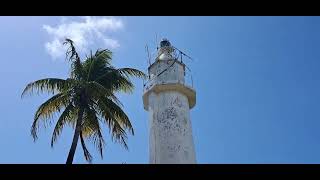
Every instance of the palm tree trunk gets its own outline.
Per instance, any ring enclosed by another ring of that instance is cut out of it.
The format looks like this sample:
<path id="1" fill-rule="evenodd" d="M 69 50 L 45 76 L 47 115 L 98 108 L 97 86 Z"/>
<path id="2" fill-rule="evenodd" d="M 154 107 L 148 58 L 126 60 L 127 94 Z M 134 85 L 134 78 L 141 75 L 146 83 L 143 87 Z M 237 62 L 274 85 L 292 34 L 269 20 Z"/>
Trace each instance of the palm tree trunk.
<path id="1" fill-rule="evenodd" d="M 69 152 L 67 159 L 66 164 L 72 164 L 73 160 L 77 145 L 81 130 L 81 126 L 82 122 L 83 114 L 84 111 L 82 107 L 79 111 L 78 116 L 77 123 L 76 121 L 76 126 L 73 138 L 72 144 L 70 149 Z"/>

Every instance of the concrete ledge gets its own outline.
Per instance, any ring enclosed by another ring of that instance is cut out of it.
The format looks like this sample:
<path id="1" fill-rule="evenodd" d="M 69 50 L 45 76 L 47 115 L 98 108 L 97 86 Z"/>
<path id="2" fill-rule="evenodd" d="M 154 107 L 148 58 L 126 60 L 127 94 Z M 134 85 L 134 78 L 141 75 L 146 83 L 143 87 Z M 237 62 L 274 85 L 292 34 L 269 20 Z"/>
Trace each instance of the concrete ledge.
<path id="1" fill-rule="evenodd" d="M 150 87 L 144 92 L 143 97 L 144 109 L 147 110 L 149 105 L 148 102 L 148 97 L 151 92 L 155 92 L 157 94 L 161 92 L 168 91 L 176 91 L 181 93 L 187 96 L 189 103 L 189 108 L 191 109 L 195 106 L 196 102 L 196 93 L 194 89 L 190 87 L 180 83 L 167 83 L 165 84 L 156 84 Z"/>

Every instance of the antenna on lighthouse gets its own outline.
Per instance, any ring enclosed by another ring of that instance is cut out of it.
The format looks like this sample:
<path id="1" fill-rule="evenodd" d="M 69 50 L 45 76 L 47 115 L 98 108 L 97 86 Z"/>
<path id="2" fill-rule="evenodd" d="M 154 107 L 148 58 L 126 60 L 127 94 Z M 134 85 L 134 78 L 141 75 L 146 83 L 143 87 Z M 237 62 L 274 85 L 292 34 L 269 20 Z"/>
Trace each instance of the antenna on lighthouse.
<path id="1" fill-rule="evenodd" d="M 182 51 L 177 48 L 173 46 L 172 47 L 180 53 L 181 63 L 182 61 L 182 55 L 186 57 L 192 61 L 194 61 L 194 59 Z"/>
<path id="2" fill-rule="evenodd" d="M 156 49 L 158 50 L 159 49 L 158 44 L 158 34 L 156 32 L 156 38 L 155 36 L 156 40 Z"/>
<path id="3" fill-rule="evenodd" d="M 145 48 L 146 48 L 147 55 L 149 66 L 151 65 L 151 59 L 150 52 L 149 51 L 148 46 L 147 44 Z"/>

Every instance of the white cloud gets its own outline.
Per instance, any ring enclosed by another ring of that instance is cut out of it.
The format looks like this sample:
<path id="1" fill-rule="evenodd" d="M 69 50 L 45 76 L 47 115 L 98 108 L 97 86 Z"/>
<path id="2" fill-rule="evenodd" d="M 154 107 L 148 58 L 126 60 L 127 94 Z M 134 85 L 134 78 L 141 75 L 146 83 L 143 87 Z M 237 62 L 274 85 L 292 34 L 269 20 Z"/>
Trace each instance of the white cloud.
<path id="1" fill-rule="evenodd" d="M 103 41 L 104 39 L 104 44 L 108 47 L 114 48 L 118 48 L 120 45 L 117 40 L 112 39 L 108 38 L 104 38 Z"/>
<path id="2" fill-rule="evenodd" d="M 51 38 L 51 41 L 45 43 L 45 47 L 47 51 L 53 59 L 59 58 L 65 55 L 66 48 L 63 44 L 65 38 L 69 38 L 73 40 L 76 46 L 79 51 L 87 51 L 90 45 L 103 43 L 104 48 L 109 48 L 114 49 L 120 46 L 119 42 L 115 39 L 110 37 L 107 33 L 116 32 L 123 28 L 123 22 L 119 19 L 111 17 L 82 17 L 80 21 L 68 21 L 68 19 L 64 17 L 61 21 L 61 24 L 57 25 L 58 26 L 43 25 L 43 28 L 48 34 Z"/>

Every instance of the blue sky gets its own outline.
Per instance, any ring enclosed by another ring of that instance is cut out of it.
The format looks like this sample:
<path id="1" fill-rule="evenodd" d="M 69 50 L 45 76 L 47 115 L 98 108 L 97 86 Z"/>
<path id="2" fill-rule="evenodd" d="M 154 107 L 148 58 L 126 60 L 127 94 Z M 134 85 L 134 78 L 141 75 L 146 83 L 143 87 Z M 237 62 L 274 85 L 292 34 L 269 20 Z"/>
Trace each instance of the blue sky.
<path id="1" fill-rule="evenodd" d="M 0 38 L 1 66 L 0 77 L 1 86 L 0 101 L 0 163 L 65 163 L 72 137 L 72 132 L 70 128 L 65 129 L 54 148 L 49 147 L 53 127 L 40 130 L 38 141 L 34 143 L 29 132 L 36 108 L 50 96 L 45 95 L 20 98 L 21 92 L 27 83 L 45 77 L 67 78 L 69 65 L 58 52 L 52 53 L 52 49 L 60 50 L 57 44 L 65 34 L 76 38 L 82 51 L 88 53 L 88 49 L 109 48 L 114 52 L 114 64 L 118 67 L 134 67 L 145 71 L 148 65 L 145 45 L 148 44 L 150 51 L 154 51 L 156 46 L 156 33 L 158 38 L 167 37 L 173 45 L 183 50 L 196 60 L 186 62 L 191 69 L 197 96 L 197 104 L 191 111 L 192 126 L 198 163 L 320 163 L 320 113 L 319 109 L 320 95 L 320 17 L 111 17 L 65 17 L 0 17 Z M 148 131 L 147 127 L 148 115 L 142 105 L 142 80 L 133 79 L 136 87 L 132 95 L 118 94 L 135 128 L 136 136 L 128 136 L 129 152 L 117 144 L 112 143 L 105 128 L 107 146 L 104 152 L 104 159 L 100 159 L 96 150 L 90 145 L 90 149 L 94 156 L 94 163 L 134 163 L 141 164 L 148 163 Z M 82 149 L 78 148 L 75 158 L 75 163 L 85 163 L 82 153 Z"/>

